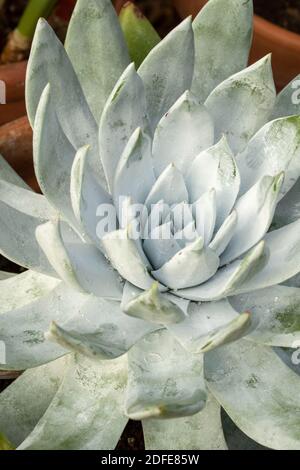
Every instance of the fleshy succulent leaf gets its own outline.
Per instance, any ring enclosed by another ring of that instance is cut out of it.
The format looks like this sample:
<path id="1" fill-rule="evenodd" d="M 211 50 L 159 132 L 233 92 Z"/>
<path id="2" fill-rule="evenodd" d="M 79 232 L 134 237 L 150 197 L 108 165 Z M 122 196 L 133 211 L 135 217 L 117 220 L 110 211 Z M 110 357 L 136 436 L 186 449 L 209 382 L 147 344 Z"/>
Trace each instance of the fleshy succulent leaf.
<path id="1" fill-rule="evenodd" d="M 225 137 L 223 137 L 218 143 L 197 155 L 188 171 L 186 180 L 191 202 L 195 202 L 208 191 L 213 187 L 216 192 L 216 227 L 219 228 L 222 223 L 229 214 L 236 200 L 239 191 L 240 183 L 240 177 L 234 157 Z"/>
<path id="2" fill-rule="evenodd" d="M 176 419 L 176 426 L 173 420 L 143 420 L 143 429 L 145 442 L 145 446 L 147 450 L 218 450 L 227 450 L 227 446 L 225 440 L 222 428 L 221 417 L 221 408 L 211 394 L 209 394 L 205 408 L 200 412 L 192 416 Z"/>
<path id="3" fill-rule="evenodd" d="M 55 275 L 54 271 L 40 249 L 35 239 L 35 231 L 38 226 L 46 221 L 55 214 L 45 197 L 23 188 L 0 180 L 0 220 L 1 224 L 0 243 L 0 253 L 12 261 L 19 264 L 24 267 L 35 270 L 44 274 Z"/>
<path id="4" fill-rule="evenodd" d="M 188 202 L 189 198 L 183 175 L 172 162 L 161 174 L 156 181 L 151 190 L 145 202 L 146 206 L 150 209 L 152 205 L 154 205 L 161 201 L 170 206 L 184 202 Z"/>
<path id="5" fill-rule="evenodd" d="M 115 299 L 120 299 L 122 294 L 122 286 L 117 273 L 112 268 L 102 253 L 93 245 L 83 243 L 70 228 L 65 227 L 59 220 L 54 220 L 38 227 L 36 231 L 36 237 L 39 244 L 53 267 L 58 274 L 70 287 L 83 293 L 91 293 L 100 297 Z"/>
<path id="6" fill-rule="evenodd" d="M 11 167 L 5 159 L 0 154 L 0 173 L 1 179 L 7 182 L 23 188 L 29 190 L 31 189 L 12 167 Z"/>
<path id="7" fill-rule="evenodd" d="M 265 250 L 265 242 L 262 241 L 247 254 L 242 260 L 238 260 L 223 268 L 218 270 L 215 276 L 202 285 L 192 288 L 174 291 L 175 295 L 198 302 L 199 301 L 213 301 L 222 299 L 230 295 L 235 295 L 245 285 L 251 284 L 252 278 L 256 278 L 267 263 L 267 256 Z"/>
<path id="8" fill-rule="evenodd" d="M 265 250 L 267 257 L 264 264 L 258 272 L 253 272 L 251 277 L 245 280 L 238 288 L 236 293 L 249 292 L 282 283 L 296 275 L 299 271 L 300 267 L 299 238 L 299 232 L 300 219 L 278 230 L 275 230 L 267 234 L 264 241 L 265 245 Z"/>
<path id="9" fill-rule="evenodd" d="M 167 35 L 148 55 L 138 70 L 138 72 L 144 82 L 152 130 L 154 130 L 157 124 L 163 116 L 183 93 L 190 88 L 192 80 L 194 68 L 194 45 L 191 18 L 188 18 Z"/>
<path id="10" fill-rule="evenodd" d="M 241 174 L 241 192 L 242 194 L 252 187 L 262 176 L 267 175 L 275 176 L 281 172 L 285 172 L 285 179 L 280 194 L 280 199 L 291 189 L 300 175 L 300 116 L 293 116 L 273 121 L 265 125 L 251 140 L 243 152 L 236 157 Z"/>
<path id="11" fill-rule="evenodd" d="M 88 297 L 81 310 L 81 316 L 77 315 L 70 319 L 61 326 L 61 320 L 57 323 L 53 321 L 46 335 L 47 340 L 53 341 L 59 344 L 63 347 L 74 352 L 82 354 L 94 360 L 114 359 L 125 354 L 131 347 L 145 336 L 159 328 L 137 319 L 130 318 L 121 311 L 119 302 L 107 301 L 100 298 Z"/>
<path id="12" fill-rule="evenodd" d="M 90 0 L 87 5 L 86 0 L 78 0 L 75 7 L 69 26 L 65 44 L 66 49 L 82 87 L 88 103 L 92 111 L 96 121 L 98 123 L 101 117 L 104 106 L 115 84 L 126 67 L 129 63 L 129 57 L 127 49 L 117 16 L 110 0 Z M 93 56 L 93 60 L 89 59 Z"/>
<path id="13" fill-rule="evenodd" d="M 287 116 L 300 115 L 300 95 L 299 91 L 300 87 L 300 75 L 298 75 L 278 94 L 273 112 L 272 119 L 281 118 Z"/>
<path id="14" fill-rule="evenodd" d="M 71 359 L 70 364 L 59 389 L 45 413 L 26 440 L 19 446 L 19 450 L 90 450 L 97 449 L 105 450 L 114 449 L 127 422 L 122 409 L 124 390 L 126 386 L 126 358 L 122 358 L 112 361 L 94 362 L 79 355 Z"/>
<path id="15" fill-rule="evenodd" d="M 96 246 L 100 247 L 100 238 L 97 229 L 97 222 L 98 208 L 102 205 L 105 207 L 112 204 L 112 198 L 102 186 L 93 171 L 91 163 L 91 154 L 89 146 L 85 146 L 77 151 L 75 158 L 72 165 L 70 181 L 70 191 L 72 208 L 77 221 L 79 225 L 79 231 L 87 238 L 93 242 Z"/>
<path id="16" fill-rule="evenodd" d="M 161 330 L 150 335 L 132 348 L 128 354 L 128 361 L 129 371 L 127 391 L 127 398 L 125 407 L 127 416 L 133 419 L 159 418 L 164 419 L 183 416 L 192 415 L 204 408 L 207 398 L 202 375 L 202 355 L 192 355 L 186 352 L 174 338 L 165 330 Z"/>
<path id="17" fill-rule="evenodd" d="M 213 349 L 236 340 L 244 336 L 249 328 L 251 322 L 250 313 L 239 314 L 232 307 L 226 299 L 218 302 L 192 303 L 190 304 L 187 315 L 184 321 L 177 325 L 171 325 L 167 328 L 187 350 L 196 354 L 208 352 Z"/>
<path id="18" fill-rule="evenodd" d="M 185 314 L 179 307 L 179 306 L 170 301 L 167 296 L 161 294 L 159 290 L 158 283 L 154 283 L 151 289 L 142 293 L 133 299 L 123 307 L 123 311 L 130 316 L 142 319 L 151 323 L 165 325 L 181 322 L 185 318 Z"/>
<path id="19" fill-rule="evenodd" d="M 242 255 L 262 239 L 267 232 L 271 224 L 274 214 L 280 190 L 282 186 L 284 178 L 284 173 L 281 173 L 275 177 L 267 176 L 263 177 L 246 193 L 238 200 L 235 209 L 237 216 L 237 223 L 234 234 L 221 258 L 221 265 L 227 264 Z"/>
<path id="20" fill-rule="evenodd" d="M 130 227 L 128 228 L 116 231 L 104 236 L 102 242 L 107 255 L 113 265 L 124 278 L 136 286 L 143 289 L 150 289 L 154 281 L 149 272 L 149 264 L 138 248 L 138 244 L 137 241 L 132 239 L 130 235 Z"/>
<path id="21" fill-rule="evenodd" d="M 34 428 L 47 409 L 53 397 L 57 391 L 62 381 L 65 369 L 65 358 L 61 358 L 53 362 L 25 372 L 0 395 L 0 428 L 14 446 L 19 446 Z"/>
<path id="22" fill-rule="evenodd" d="M 199 153 L 212 145 L 214 141 L 214 126 L 211 118 L 206 108 L 187 90 L 176 102 L 166 114 L 161 119 L 155 131 L 153 142 L 153 162 L 155 171 L 157 176 L 161 174 L 169 164 L 174 163 L 183 174 L 187 172 L 193 160 Z"/>
<path id="23" fill-rule="evenodd" d="M 70 196 L 68 189 L 70 186 L 70 177 L 72 165 L 76 151 L 67 138 L 61 128 L 51 98 L 51 94 L 50 85 L 47 85 L 41 96 L 36 115 L 36 124 L 34 128 L 33 150 L 35 171 L 36 176 L 40 187 L 43 193 L 56 210 L 60 212 L 74 227 L 78 227 L 72 208 Z"/>
<path id="24" fill-rule="evenodd" d="M 164 265 L 158 270 L 152 272 L 154 277 L 163 284 L 173 289 L 183 289 L 201 284 L 205 282 L 215 274 L 219 266 L 219 259 L 215 252 L 209 249 L 204 247 L 204 242 L 202 238 L 198 238 L 197 240 L 184 248 L 176 254 Z"/>
<path id="25" fill-rule="evenodd" d="M 119 15 L 120 24 L 126 41 L 130 57 L 137 67 L 139 67 L 150 52 L 161 40 L 160 36 L 149 21 L 138 7 L 138 6 L 133 3 L 128 1 L 122 8 Z"/>
<path id="26" fill-rule="evenodd" d="M 213 351 L 205 355 L 205 377 L 210 390 L 229 415 L 244 433 L 262 445 L 275 449 L 295 450 L 299 448 L 299 426 L 300 390 L 299 377 L 283 363 L 272 349 L 246 340 L 242 340 Z"/>
<path id="27" fill-rule="evenodd" d="M 206 100 L 205 104 L 212 116 L 215 124 L 216 139 L 220 139 L 224 133 L 227 138 L 230 146 L 234 154 L 243 150 L 250 139 L 267 121 L 274 107 L 276 96 L 276 92 L 272 72 L 270 56 L 267 56 L 244 70 L 232 76 L 223 82 L 214 89 Z"/>
<path id="28" fill-rule="evenodd" d="M 253 327 L 251 333 L 247 335 L 247 338 L 260 343 L 271 346 L 292 347 L 300 341 L 300 289 L 283 286 L 274 286 L 269 288 L 230 298 L 230 302 L 234 307 L 240 311 L 247 310 L 251 313 Z"/>
<path id="29" fill-rule="evenodd" d="M 119 208 L 121 199 L 125 197 L 130 197 L 133 203 L 140 204 L 144 203 L 155 181 L 155 176 L 153 171 L 152 152 L 152 142 L 150 137 L 139 128 L 134 131 L 126 146 L 116 169 L 113 187 L 113 191 L 115 207 Z"/>
<path id="30" fill-rule="evenodd" d="M 52 97 L 59 122 L 65 134 L 75 149 L 80 148 L 87 144 L 91 145 L 93 152 L 93 162 L 94 170 L 102 181 L 104 177 L 98 150 L 98 126 L 90 110 L 75 72 L 66 52 L 63 46 L 45 20 L 40 19 L 36 29 L 27 70 L 26 87 L 26 102 L 28 115 L 32 126 L 34 128 L 35 117 L 39 102 L 43 91 L 47 84 L 50 83 Z M 44 59 L 46 54 L 47 60 Z"/>
<path id="31" fill-rule="evenodd" d="M 199 98 L 203 103 L 214 88 L 230 76 L 238 72 L 247 66 L 249 51 L 251 46 L 252 36 L 252 26 L 253 8 L 252 1 L 234 0 L 210 0 L 200 12 L 194 21 L 193 26 L 195 38 L 195 71 L 192 86 L 192 90 Z"/>
<path id="32" fill-rule="evenodd" d="M 130 64 L 119 79 L 114 88 L 106 103 L 100 123 L 99 134 L 99 140 L 100 156 L 103 164 L 108 186 L 112 191 L 115 173 L 117 166 L 126 145 L 135 130 L 140 127 L 144 130 L 148 128 L 147 106 L 143 82 L 137 73 L 134 64 Z"/>

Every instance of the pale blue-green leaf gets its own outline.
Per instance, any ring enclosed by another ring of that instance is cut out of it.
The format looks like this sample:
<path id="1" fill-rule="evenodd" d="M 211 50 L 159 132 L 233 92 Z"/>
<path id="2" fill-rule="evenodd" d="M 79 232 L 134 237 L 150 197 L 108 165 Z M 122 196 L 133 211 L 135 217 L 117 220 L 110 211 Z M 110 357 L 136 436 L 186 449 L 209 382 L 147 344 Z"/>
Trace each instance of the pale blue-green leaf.
<path id="1" fill-rule="evenodd" d="M 300 219 L 300 181 L 299 177 L 297 181 L 294 185 L 280 201 L 277 205 L 272 223 L 272 227 L 276 229 L 280 228 L 297 220 Z"/>
<path id="2" fill-rule="evenodd" d="M 264 126 L 251 140 L 246 148 L 237 158 L 238 165 L 241 173 L 241 195 L 249 189 L 263 176 L 268 175 L 275 176 L 281 172 L 285 172 L 285 179 L 280 194 L 281 198 L 290 190 L 297 180 L 300 175 L 300 116 L 294 116 L 273 121 Z"/>
<path id="3" fill-rule="evenodd" d="M 242 293 L 260 289 L 282 283 L 291 278 L 300 272 L 300 252 L 299 247 L 300 245 L 299 236 L 300 219 L 282 228 L 274 231 L 267 234 L 264 241 L 265 245 L 265 250 L 267 257 L 261 271 L 253 272 L 251 277 L 244 280 L 242 284 L 237 289 L 236 293 Z"/>
<path id="4" fill-rule="evenodd" d="M 169 325 L 168 329 L 185 348 L 189 351 L 196 354 L 207 352 L 215 348 L 236 340 L 245 335 L 250 325 L 250 315 L 246 313 L 242 314 L 237 313 L 231 306 L 227 300 L 217 302 L 191 303 L 188 310 L 188 314 L 185 320 L 176 325 Z"/>
<path id="5" fill-rule="evenodd" d="M 238 220 L 236 211 L 234 210 L 225 220 L 215 235 L 212 241 L 209 246 L 209 248 L 216 252 L 219 257 L 224 251 L 227 247 L 235 232 Z"/>
<path id="6" fill-rule="evenodd" d="M 234 154 L 243 150 L 251 138 L 268 120 L 273 109 L 276 97 L 276 92 L 272 72 L 270 55 L 262 59 L 249 67 L 224 81 L 213 90 L 207 99 L 205 103 L 214 120 L 216 133 L 215 137 L 218 141 L 224 133 L 227 138 L 230 146 Z"/>
<path id="7" fill-rule="evenodd" d="M 70 188 L 71 201 L 73 210 L 76 218 L 84 234 L 84 238 L 91 240 L 96 245 L 100 247 L 100 238 L 97 228 L 100 220 L 97 216 L 104 216 L 108 208 L 112 208 L 112 198 L 102 186 L 93 172 L 91 162 L 91 154 L 89 145 L 77 150 L 76 156 L 71 169 Z"/>
<path id="8" fill-rule="evenodd" d="M 207 246 L 210 242 L 212 238 L 214 231 L 216 223 L 217 205 L 217 197 L 215 188 L 212 188 L 202 195 L 192 206 L 193 215 L 194 215 L 196 229 L 199 235 L 204 241 L 204 246 Z"/>
<path id="9" fill-rule="evenodd" d="M 129 63 L 129 54 L 127 48 L 116 13 L 110 0 L 90 0 L 87 4 L 86 0 L 78 0 L 73 13 L 69 26 L 65 43 L 65 47 L 78 77 L 89 105 L 97 122 L 99 122 L 101 117 L 104 106 L 111 92 L 113 87 L 126 67 Z"/>
<path id="10" fill-rule="evenodd" d="M 280 450 L 298 450 L 300 445 L 300 386 L 299 377 L 285 365 L 272 349 L 250 341 L 242 340 L 206 354 L 204 365 L 207 384 L 210 390 L 221 405 L 240 429 L 255 441 L 270 448 Z"/>
<path id="11" fill-rule="evenodd" d="M 0 179 L 15 185 L 29 190 L 31 189 L 15 171 L 4 158 L 0 155 Z"/>
<path id="12" fill-rule="evenodd" d="M 90 110 L 75 72 L 66 52 L 63 46 L 51 28 L 45 20 L 40 19 L 37 26 L 32 46 L 27 70 L 26 87 L 26 101 L 28 114 L 32 127 L 34 127 L 35 117 L 39 101 L 45 86 L 50 82 L 51 94 L 59 122 L 65 134 L 75 149 L 80 148 L 87 144 L 91 145 L 93 156 L 93 169 L 102 181 L 104 178 L 98 147 L 98 126 Z"/>
<path id="13" fill-rule="evenodd" d="M 123 304 L 123 312 L 130 316 L 141 319 L 154 324 L 166 325 L 180 322 L 185 319 L 185 314 L 178 305 L 169 300 L 169 298 L 159 292 L 159 288 L 157 283 L 155 283 L 150 290 L 144 292 L 134 298 L 126 304 Z"/>
<path id="14" fill-rule="evenodd" d="M 160 330 L 149 335 L 132 348 L 128 354 L 128 364 L 129 368 L 126 405 L 126 414 L 133 419 L 139 419 L 154 418 L 165 419 L 192 415 L 204 408 L 207 397 L 202 374 L 203 356 L 189 353 L 165 330 Z"/>
<path id="15" fill-rule="evenodd" d="M 50 86 L 48 85 L 42 93 L 36 115 L 36 119 L 34 128 L 33 147 L 33 152 L 35 172 L 39 185 L 43 193 L 56 210 L 72 224 L 76 229 L 78 225 L 73 213 L 69 191 L 70 185 L 70 177 L 72 165 L 76 151 L 65 135 L 58 121 L 51 96 Z"/>
<path id="16" fill-rule="evenodd" d="M 145 255 L 142 254 L 138 247 L 138 240 L 135 240 L 131 237 L 130 228 L 128 228 L 112 232 L 102 238 L 102 243 L 107 255 L 112 264 L 121 276 L 136 286 L 143 289 L 150 289 L 154 281 L 149 272 L 151 268 L 147 262 Z"/>
<path id="17" fill-rule="evenodd" d="M 16 447 L 20 445 L 32 431 L 47 409 L 59 387 L 63 378 L 64 373 L 66 366 L 65 358 L 61 358 L 49 364 L 41 366 L 32 370 L 28 370 L 3 392 L 0 396 L 0 429 L 11 441 Z"/>
<path id="18" fill-rule="evenodd" d="M 227 446 L 224 437 L 221 420 L 221 408 L 211 394 L 208 394 L 207 402 L 205 408 L 200 412 L 192 416 L 177 419 L 175 423 L 174 420 L 143 420 L 143 428 L 146 450 L 206 450 L 210 451 L 215 450 L 227 450 Z"/>
<path id="19" fill-rule="evenodd" d="M 300 75 L 298 75 L 278 94 L 272 116 L 272 119 L 275 119 L 287 116 L 300 115 Z"/>
<path id="20" fill-rule="evenodd" d="M 0 279 L 1 281 L 16 276 L 16 274 L 15 273 L 11 273 L 3 271 L 0 271 Z"/>
<path id="21" fill-rule="evenodd" d="M 81 312 L 90 296 L 81 294 L 69 288 L 65 285 L 61 284 L 51 291 L 44 294 L 28 300 L 26 304 L 16 303 L 15 307 L 10 306 L 10 310 L 5 310 L 0 316 L 0 340 L 4 342 L 6 346 L 6 363 L 0 365 L 0 369 L 7 370 L 22 370 L 39 366 L 56 359 L 68 353 L 68 351 L 57 345 L 45 340 L 44 334 L 48 329 L 51 321 L 56 321 L 63 325 L 74 317 L 78 323 L 80 319 Z"/>
<path id="22" fill-rule="evenodd" d="M 172 258 L 176 253 L 180 251 L 181 247 L 176 239 L 172 235 L 172 225 L 171 221 L 166 223 L 155 228 L 151 231 L 150 236 L 143 241 L 143 249 L 153 268 L 157 270 L 158 269 Z"/>
<path id="23" fill-rule="evenodd" d="M 178 26 L 174 29 L 151 51 L 139 68 L 138 72 L 144 82 L 151 125 L 153 132 L 162 117 L 171 107 L 182 94 L 191 87 L 194 69 L 194 41 L 191 18 L 187 18 Z"/>
<path id="24" fill-rule="evenodd" d="M 267 232 L 272 222 L 280 190 L 282 186 L 285 174 L 281 173 L 275 177 L 267 176 L 263 177 L 247 192 L 238 200 L 235 209 L 237 216 L 237 223 L 234 234 L 229 243 L 221 258 L 221 265 L 227 264 L 242 255 L 262 239 Z"/>
<path id="25" fill-rule="evenodd" d="M 75 356 L 71 361 L 69 368 L 59 389 L 46 412 L 32 432 L 19 448 L 19 450 L 114 450 L 128 419 L 124 416 L 123 409 L 124 390 L 126 386 L 127 371 L 126 357 L 111 361 L 95 362 L 81 356 Z"/>
<path id="26" fill-rule="evenodd" d="M 251 313 L 253 328 L 251 333 L 247 335 L 247 338 L 269 346 L 292 347 L 300 343 L 300 289 L 283 286 L 276 286 L 229 298 L 234 308 L 240 311 L 247 311 Z"/>
<path id="27" fill-rule="evenodd" d="M 153 162 L 156 175 L 159 176 L 170 163 L 174 163 L 182 173 L 186 173 L 195 158 L 200 152 L 213 145 L 214 139 L 214 127 L 213 122 L 206 108 L 188 91 L 186 91 L 176 102 L 166 114 L 161 119 L 155 131 L 153 143 Z"/>
<path id="28" fill-rule="evenodd" d="M 57 287 L 61 282 L 57 279 L 40 274 L 33 271 L 27 271 L 21 274 L 10 276 L 7 279 L 3 278 L 0 283 L 0 296 L 1 300 L 0 309 L 0 314 L 8 312 L 28 305 L 42 297 L 47 295 Z"/>
<path id="29" fill-rule="evenodd" d="M 52 323 L 49 330 L 46 334 L 47 340 L 55 342 L 65 348 L 87 356 L 94 360 L 113 359 L 123 355 L 137 342 L 145 336 L 157 328 L 150 324 L 134 318 L 130 318 L 122 312 L 120 303 L 109 301 L 91 296 L 86 302 L 80 313 L 72 318 L 61 326 L 61 321 Z"/>
<path id="30" fill-rule="evenodd" d="M 0 180 L 0 223 L 1 227 L 0 238 L 0 253 L 7 258 L 16 263 L 27 268 L 35 270 L 44 274 L 56 275 L 35 239 L 35 233 L 36 227 L 45 222 L 55 214 L 44 196 L 35 193 L 31 191 L 4 181 Z"/>
<path id="31" fill-rule="evenodd" d="M 121 299 L 122 295 L 122 285 L 118 275 L 113 269 L 102 253 L 93 245 L 85 243 L 77 237 L 71 228 L 63 226 L 60 221 L 56 220 L 47 223 L 38 227 L 36 231 L 36 237 L 47 258 L 61 279 L 72 288 L 83 293 L 91 293 L 98 297 L 102 297 L 117 300 Z"/>
<path id="32" fill-rule="evenodd" d="M 143 82 L 137 73 L 134 64 L 130 64 L 124 72 L 116 84 L 105 106 L 100 123 L 99 136 L 99 144 L 100 154 L 109 188 L 112 192 L 113 187 L 113 183 L 117 166 L 126 145 L 133 132 L 139 127 L 145 130 L 149 127 L 147 113 L 147 106 Z"/>
<path id="33" fill-rule="evenodd" d="M 114 178 L 113 190 L 113 194 L 115 206 L 119 208 L 124 197 L 130 197 L 133 204 L 143 204 L 155 182 L 155 177 L 153 169 L 152 152 L 152 142 L 149 136 L 143 132 L 141 128 L 137 128 L 129 140 L 119 161 Z"/>
<path id="34" fill-rule="evenodd" d="M 182 173 L 178 170 L 176 166 L 172 163 L 163 171 L 156 181 L 151 190 L 147 198 L 145 203 L 148 209 L 152 209 L 151 205 L 152 206 L 156 204 L 161 201 L 170 206 L 184 202 L 188 202 L 189 198 L 188 193 Z"/>
<path id="35" fill-rule="evenodd" d="M 252 36 L 253 6 L 251 0 L 210 0 L 200 12 L 194 21 L 193 25 L 195 40 L 195 68 L 192 86 L 192 90 L 199 99 L 203 102 L 215 87 L 227 78 L 243 69 L 247 66 L 249 51 L 251 46 Z"/>
<path id="36" fill-rule="evenodd" d="M 227 140 L 224 136 L 218 143 L 207 150 L 201 153 L 197 157 L 193 162 L 187 175 L 186 182 L 191 200 L 191 202 L 195 202 L 204 194 L 211 189 L 214 188 L 216 192 L 216 227 L 219 228 L 232 209 L 236 200 L 240 186 L 240 177 L 233 154 L 227 143 Z"/>
<path id="37" fill-rule="evenodd" d="M 204 247 L 204 242 L 202 238 L 198 238 L 197 240 L 184 248 L 179 252 L 158 270 L 152 271 L 152 275 L 160 282 L 171 289 L 183 289 L 200 285 L 212 277 L 216 273 L 219 266 L 219 258 L 214 251 Z"/>
<path id="38" fill-rule="evenodd" d="M 245 284 L 251 283 L 252 278 L 260 275 L 260 274 L 267 262 L 268 255 L 265 250 L 265 243 L 263 240 L 247 254 L 244 259 L 238 260 L 221 269 L 219 269 L 215 276 L 200 286 L 191 288 L 174 291 L 174 294 L 180 297 L 198 302 L 199 301 L 208 301 L 219 300 L 230 295 L 234 295 L 239 292 L 240 288 Z"/>

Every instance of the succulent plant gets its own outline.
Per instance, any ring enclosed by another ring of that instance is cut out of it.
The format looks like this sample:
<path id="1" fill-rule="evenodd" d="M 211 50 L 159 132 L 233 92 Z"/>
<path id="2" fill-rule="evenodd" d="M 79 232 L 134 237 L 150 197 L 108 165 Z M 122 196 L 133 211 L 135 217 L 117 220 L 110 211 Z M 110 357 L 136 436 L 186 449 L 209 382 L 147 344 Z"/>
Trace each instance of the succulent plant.
<path id="1" fill-rule="evenodd" d="M 7 351 L 3 370 L 28 370 L 0 396 L 0 432 L 18 449 L 114 449 L 128 419 L 142 420 L 147 449 L 227 449 L 219 413 L 222 406 L 242 431 L 260 444 L 276 449 L 300 449 L 300 382 L 290 358 L 284 361 L 282 355 L 299 344 L 300 336 L 300 256 L 298 180 L 300 173 L 300 108 L 294 81 L 276 97 L 270 55 L 247 67 L 252 35 L 253 2 L 242 0 L 211 0 L 194 21 L 187 18 L 151 50 L 137 71 L 130 58 L 120 26 L 109 0 L 78 0 L 64 48 L 46 22 L 41 20 L 36 31 L 27 73 L 27 110 L 34 132 L 34 166 L 43 195 L 33 193 L 2 159 L 0 165 L 0 250 L 5 257 L 29 269 L 21 275 L 0 274 L 0 338 Z M 102 233 L 103 209 L 115 208 L 119 222 Z"/>

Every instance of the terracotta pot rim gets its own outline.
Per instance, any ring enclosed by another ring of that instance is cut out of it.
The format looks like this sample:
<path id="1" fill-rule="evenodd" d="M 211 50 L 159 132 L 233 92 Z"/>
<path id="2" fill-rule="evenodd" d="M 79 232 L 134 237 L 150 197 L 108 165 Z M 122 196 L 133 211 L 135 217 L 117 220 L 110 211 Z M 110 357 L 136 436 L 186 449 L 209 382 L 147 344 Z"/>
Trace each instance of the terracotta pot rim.
<path id="1" fill-rule="evenodd" d="M 268 20 L 260 16 L 255 14 L 254 19 L 255 29 L 261 31 L 267 35 L 272 36 L 276 42 L 279 42 L 288 44 L 294 48 L 300 49 L 300 34 L 288 30 L 280 26 L 275 24 Z"/>

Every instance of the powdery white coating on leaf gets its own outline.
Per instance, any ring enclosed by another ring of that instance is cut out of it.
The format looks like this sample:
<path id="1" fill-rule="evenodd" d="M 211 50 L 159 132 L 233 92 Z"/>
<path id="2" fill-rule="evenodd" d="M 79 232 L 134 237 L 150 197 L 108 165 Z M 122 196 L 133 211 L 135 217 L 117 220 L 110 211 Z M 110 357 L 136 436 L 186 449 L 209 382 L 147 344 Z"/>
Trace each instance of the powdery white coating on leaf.
<path id="1" fill-rule="evenodd" d="M 122 310 L 119 302 L 109 301 L 91 296 L 86 296 L 86 300 L 82 308 L 78 311 L 66 323 L 63 318 L 58 320 L 58 324 L 53 322 L 46 334 L 47 340 L 55 342 L 67 349 L 84 355 L 96 360 L 104 360 L 114 359 L 124 354 L 136 343 L 145 336 L 161 327 L 159 326 L 154 326 L 147 322 L 137 319 L 128 317 Z"/>
<path id="2" fill-rule="evenodd" d="M 56 359 L 68 353 L 66 349 L 45 340 L 44 334 L 48 329 L 52 320 L 54 320 L 64 325 L 69 320 L 73 318 L 79 320 L 83 309 L 90 296 L 86 296 L 68 288 L 62 283 L 44 295 L 39 295 L 32 299 L 28 299 L 28 303 L 22 305 L 21 303 L 4 312 L 0 316 L 0 340 L 4 342 L 6 347 L 6 363 L 0 365 L 0 368 L 4 370 L 23 370 L 29 368 L 35 367 Z"/>
<path id="3" fill-rule="evenodd" d="M 166 114 L 161 119 L 155 131 L 153 142 L 153 164 L 157 177 L 161 174 L 170 163 L 174 163 L 183 174 L 187 172 L 193 160 L 199 153 L 213 144 L 214 140 L 214 125 L 211 117 L 204 106 L 200 104 L 197 98 L 187 90 L 176 102 Z"/>
<path id="4" fill-rule="evenodd" d="M 22 179 L 1 155 L 0 156 L 0 175 L 1 179 L 9 183 L 22 187 L 22 188 L 30 190 L 31 189 Z"/>
<path id="5" fill-rule="evenodd" d="M 205 355 L 205 377 L 209 388 L 220 404 L 243 432 L 262 445 L 279 450 L 298 450 L 300 438 L 300 386 L 299 377 L 285 365 L 272 349 L 247 340 L 242 340 L 217 350 L 217 349 Z"/>
<path id="6" fill-rule="evenodd" d="M 88 102 L 97 123 L 99 123 L 105 103 L 115 84 L 126 67 L 129 63 L 129 55 L 117 16 L 113 8 L 110 0 L 78 0 L 73 13 L 68 29 L 65 45 L 66 50 L 71 60 Z M 93 60 L 89 60 L 92 56 Z"/>
<path id="7" fill-rule="evenodd" d="M 251 332 L 246 338 L 269 346 L 292 347 L 300 341 L 300 289 L 291 287 L 281 286 L 272 287 L 230 298 L 230 303 L 239 311 L 247 311 L 251 312 L 253 327 Z"/>
<path id="8" fill-rule="evenodd" d="M 217 141 L 224 133 L 227 138 L 232 151 L 235 154 L 243 150 L 249 140 L 268 120 L 274 106 L 276 97 L 276 93 L 271 66 L 271 59 L 269 55 L 238 73 L 230 77 L 215 88 L 211 93 L 205 102 L 205 104 L 212 116 L 215 124 L 215 137 Z"/>
<path id="9" fill-rule="evenodd" d="M 143 419 L 152 417 L 165 419 L 169 418 L 195 414 L 205 406 L 207 396 L 202 375 L 202 355 L 192 355 L 184 350 L 180 344 L 164 329 L 147 336 L 129 351 L 128 358 L 129 375 L 128 380 L 126 406 L 126 414 L 133 419 Z"/>
<path id="10" fill-rule="evenodd" d="M 273 119 L 281 118 L 282 117 L 292 115 L 300 115 L 300 75 L 298 75 L 278 94 L 272 116 Z"/>
<path id="11" fill-rule="evenodd" d="M 126 386 L 126 357 L 112 361 L 96 362 L 78 355 L 71 358 L 70 364 L 61 386 L 44 415 L 32 432 L 20 446 L 19 450 L 108 450 L 114 449 L 127 422 L 127 418 L 123 415 L 123 404 L 124 390 Z"/>
<path id="12" fill-rule="evenodd" d="M 300 174 L 300 116 L 294 116 L 273 121 L 267 124 L 252 138 L 243 152 L 237 156 L 237 161 L 242 176 L 241 183 L 241 195 L 248 190 L 263 176 L 268 175 L 275 176 L 282 172 L 285 172 L 285 177 L 280 194 L 280 199 L 289 191 L 296 182 Z"/>
<path id="13" fill-rule="evenodd" d="M 245 310 L 234 310 L 227 300 L 216 302 L 190 303 L 186 319 L 177 325 L 170 325 L 168 329 L 186 349 L 193 353 L 203 353 L 220 346 L 236 340 L 244 336 L 250 328 L 251 319 L 249 314 L 240 314 L 237 312 L 245 312 Z"/>
<path id="14" fill-rule="evenodd" d="M 62 358 L 45 365 L 27 371 L 3 392 L 0 396 L 0 431 L 5 430 L 5 434 L 16 447 L 20 445 L 32 431 L 47 409 L 60 385 L 66 368 L 66 358 Z"/>
<path id="15" fill-rule="evenodd" d="M 116 169 L 122 154 L 129 139 L 138 127 L 146 131 L 149 126 L 148 121 L 146 97 L 143 83 L 136 71 L 134 64 L 130 64 L 119 79 L 116 84 L 106 103 L 100 122 L 99 133 L 99 151 L 109 189 L 112 191 Z"/>
<path id="16" fill-rule="evenodd" d="M 157 124 L 163 116 L 184 92 L 190 88 L 194 70 L 194 39 L 192 27 L 191 18 L 187 18 L 178 26 L 174 29 L 150 52 L 140 67 L 138 72 L 142 79 L 145 86 L 150 121 L 152 130 L 154 130 Z"/>
<path id="17" fill-rule="evenodd" d="M 194 415 L 174 420 L 143 420 L 143 428 L 146 450 L 227 450 L 227 446 L 223 434 L 221 419 L 221 409 L 217 402 L 209 392 L 205 408 L 200 412 Z"/>
<path id="18" fill-rule="evenodd" d="M 192 91 L 203 103 L 215 87 L 230 76 L 238 72 L 247 66 L 249 51 L 251 46 L 252 34 L 253 6 L 251 0 L 210 0 L 200 12 L 193 23 L 193 27 L 195 38 L 195 70 L 192 85 Z"/>

